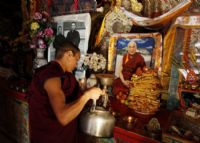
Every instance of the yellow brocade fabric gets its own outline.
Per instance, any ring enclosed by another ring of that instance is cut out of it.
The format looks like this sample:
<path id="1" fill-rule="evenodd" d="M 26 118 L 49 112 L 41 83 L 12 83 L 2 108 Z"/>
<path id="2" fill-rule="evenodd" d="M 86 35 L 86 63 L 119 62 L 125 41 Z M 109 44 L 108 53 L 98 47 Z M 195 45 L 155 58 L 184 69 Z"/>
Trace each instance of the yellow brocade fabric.
<path id="1" fill-rule="evenodd" d="M 105 19 L 106 15 L 103 19 L 103 21 L 97 36 L 95 43 L 95 47 L 99 44 L 102 38 L 103 32 L 105 25 Z"/>
<path id="2" fill-rule="evenodd" d="M 174 46 L 176 41 L 175 37 L 177 32 L 177 28 L 181 28 L 186 29 L 191 28 L 189 29 L 196 28 L 200 28 L 200 16 L 181 16 L 177 18 L 175 22 L 171 27 L 170 29 L 166 35 L 164 39 L 163 56 L 162 64 L 161 81 L 162 86 L 164 89 L 168 89 L 170 80 L 170 75 L 172 63 L 172 59 Z"/>

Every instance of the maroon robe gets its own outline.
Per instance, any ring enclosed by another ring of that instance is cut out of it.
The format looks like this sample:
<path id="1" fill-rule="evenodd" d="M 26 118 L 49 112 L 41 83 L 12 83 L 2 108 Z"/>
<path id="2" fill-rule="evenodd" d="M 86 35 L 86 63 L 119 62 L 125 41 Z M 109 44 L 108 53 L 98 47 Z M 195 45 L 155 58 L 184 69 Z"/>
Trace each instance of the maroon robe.
<path id="1" fill-rule="evenodd" d="M 136 73 L 137 69 L 141 68 L 142 70 L 146 65 L 144 59 L 139 53 L 135 53 L 134 55 L 126 54 L 123 56 L 122 67 L 123 67 L 122 69 L 122 73 L 125 81 L 126 80 L 131 80 L 132 75 Z M 120 78 L 118 78 L 114 80 L 113 85 L 112 93 L 115 95 L 119 94 L 121 92 L 125 94 L 128 94 L 129 90 L 128 87 L 125 86 L 122 82 Z"/>
<path id="2" fill-rule="evenodd" d="M 74 101 L 79 96 L 80 90 L 79 85 L 74 76 L 72 73 L 67 73 L 63 71 L 60 65 L 56 62 L 50 62 L 49 64 L 37 69 L 30 86 L 28 94 L 29 100 L 29 111 L 30 127 L 31 143 L 75 143 L 77 138 L 76 139 L 77 123 L 77 119 L 75 119 L 65 126 L 62 126 L 57 119 L 50 104 L 50 102 L 47 93 L 43 87 L 44 87 L 44 83 L 47 79 L 55 77 L 60 77 L 61 79 L 62 84 L 62 88 L 66 96 L 66 103 Z"/>

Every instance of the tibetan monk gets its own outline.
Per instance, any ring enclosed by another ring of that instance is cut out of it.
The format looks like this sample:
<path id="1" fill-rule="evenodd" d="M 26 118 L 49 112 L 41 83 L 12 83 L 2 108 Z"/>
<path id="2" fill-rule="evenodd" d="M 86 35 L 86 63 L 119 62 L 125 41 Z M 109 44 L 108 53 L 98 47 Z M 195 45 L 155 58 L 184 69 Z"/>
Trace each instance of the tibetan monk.
<path id="1" fill-rule="evenodd" d="M 30 129 L 31 143 L 77 143 L 77 117 L 81 111 L 88 100 L 93 99 L 97 100 L 102 93 L 102 90 L 99 88 L 93 88 L 86 91 L 84 93 L 80 91 L 79 85 L 74 76 L 72 72 L 75 68 L 80 57 L 80 50 L 76 46 L 69 42 L 65 40 L 65 37 L 59 36 L 58 38 L 56 37 L 54 42 L 54 46 L 56 49 L 56 55 L 55 60 L 42 67 L 36 70 L 34 75 L 28 92 L 29 102 L 29 109 Z"/>
<path id="2" fill-rule="evenodd" d="M 141 53 L 136 52 L 137 50 L 137 46 L 135 42 L 134 41 L 130 41 L 128 44 L 128 46 L 127 53 L 123 55 L 122 62 L 120 68 L 119 78 L 115 79 L 113 83 L 113 87 L 112 92 L 115 96 L 120 95 L 128 95 L 129 91 L 130 83 L 131 78 L 133 74 L 141 75 L 144 70 L 146 69 L 146 65 L 144 59 L 140 54 Z"/>

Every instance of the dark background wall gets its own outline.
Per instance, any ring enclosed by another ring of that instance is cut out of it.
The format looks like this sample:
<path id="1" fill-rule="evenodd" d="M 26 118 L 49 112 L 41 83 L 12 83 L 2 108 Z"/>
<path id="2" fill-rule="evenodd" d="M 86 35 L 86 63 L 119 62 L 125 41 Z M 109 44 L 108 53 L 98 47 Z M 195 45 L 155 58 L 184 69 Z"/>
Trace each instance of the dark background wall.
<path id="1" fill-rule="evenodd" d="M 0 36 L 7 36 L 11 38 L 11 39 L 15 38 L 18 34 L 22 27 L 22 21 L 21 4 L 21 0 L 1 0 L 0 3 Z"/>

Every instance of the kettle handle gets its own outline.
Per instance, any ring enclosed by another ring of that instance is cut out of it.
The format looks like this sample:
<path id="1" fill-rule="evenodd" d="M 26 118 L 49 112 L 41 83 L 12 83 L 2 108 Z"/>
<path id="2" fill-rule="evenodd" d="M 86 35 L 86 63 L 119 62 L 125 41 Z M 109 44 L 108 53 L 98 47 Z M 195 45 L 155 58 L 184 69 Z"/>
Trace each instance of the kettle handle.
<path id="1" fill-rule="evenodd" d="M 91 109 L 90 108 L 91 113 L 93 111 L 95 111 L 96 105 L 96 101 L 97 100 L 93 99 L 93 103 Z"/>

